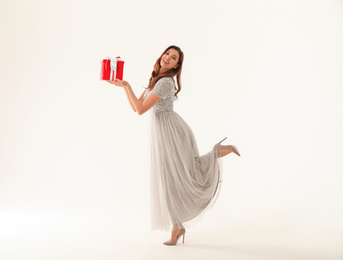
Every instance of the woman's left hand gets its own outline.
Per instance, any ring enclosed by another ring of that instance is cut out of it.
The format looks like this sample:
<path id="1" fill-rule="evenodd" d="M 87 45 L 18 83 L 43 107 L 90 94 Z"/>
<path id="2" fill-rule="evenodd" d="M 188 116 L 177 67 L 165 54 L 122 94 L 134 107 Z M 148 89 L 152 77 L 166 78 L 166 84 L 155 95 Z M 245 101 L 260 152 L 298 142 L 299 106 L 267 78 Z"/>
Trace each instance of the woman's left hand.
<path id="1" fill-rule="evenodd" d="M 106 82 L 110 82 L 108 83 L 113 84 L 117 86 L 125 88 L 130 86 L 128 82 L 126 81 L 124 81 L 117 79 L 114 81 L 112 81 L 110 80 Z"/>

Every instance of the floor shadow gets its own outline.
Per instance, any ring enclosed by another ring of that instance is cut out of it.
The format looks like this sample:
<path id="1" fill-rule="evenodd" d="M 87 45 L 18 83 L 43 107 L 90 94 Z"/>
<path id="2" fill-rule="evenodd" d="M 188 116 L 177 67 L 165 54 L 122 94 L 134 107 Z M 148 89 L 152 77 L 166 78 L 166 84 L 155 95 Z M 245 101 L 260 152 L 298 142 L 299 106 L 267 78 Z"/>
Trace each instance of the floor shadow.
<path id="1" fill-rule="evenodd" d="M 276 260 L 281 259 L 304 260 L 336 260 L 343 259 L 343 255 L 339 256 L 328 252 L 321 252 L 318 250 L 304 250 L 293 248 L 287 247 L 283 247 L 272 245 L 271 246 L 265 245 L 239 245 L 229 244 L 225 245 L 205 244 L 183 244 L 183 250 L 189 250 L 187 249 L 198 250 L 209 250 L 225 252 L 230 253 L 238 253 L 246 255 L 257 256 L 263 259 L 269 259 Z"/>

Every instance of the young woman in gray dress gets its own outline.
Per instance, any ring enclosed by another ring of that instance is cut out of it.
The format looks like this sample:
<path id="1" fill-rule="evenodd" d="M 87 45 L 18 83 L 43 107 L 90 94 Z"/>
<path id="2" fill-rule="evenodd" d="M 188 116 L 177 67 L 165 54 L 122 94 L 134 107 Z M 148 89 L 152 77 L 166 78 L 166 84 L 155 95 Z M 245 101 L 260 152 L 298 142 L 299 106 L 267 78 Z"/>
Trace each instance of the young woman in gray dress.
<path id="1" fill-rule="evenodd" d="M 221 179 L 221 167 L 220 158 L 233 152 L 240 156 L 236 147 L 232 145 L 221 145 L 225 138 L 217 144 L 206 154 L 200 156 L 192 130 L 186 123 L 173 109 L 174 101 L 181 89 L 181 74 L 184 55 L 180 48 L 172 45 L 168 47 L 156 61 L 147 89 L 137 98 L 128 82 L 119 80 L 108 81 L 112 84 L 124 88 L 127 98 L 133 110 L 140 115 L 151 109 L 151 178 L 151 199 L 152 229 L 169 230 L 172 225 L 171 239 L 163 243 L 167 245 L 176 245 L 181 236 L 185 237 L 185 229 L 183 224 L 200 218 L 215 202 L 220 189 Z M 173 81 L 176 75 L 177 84 Z"/>

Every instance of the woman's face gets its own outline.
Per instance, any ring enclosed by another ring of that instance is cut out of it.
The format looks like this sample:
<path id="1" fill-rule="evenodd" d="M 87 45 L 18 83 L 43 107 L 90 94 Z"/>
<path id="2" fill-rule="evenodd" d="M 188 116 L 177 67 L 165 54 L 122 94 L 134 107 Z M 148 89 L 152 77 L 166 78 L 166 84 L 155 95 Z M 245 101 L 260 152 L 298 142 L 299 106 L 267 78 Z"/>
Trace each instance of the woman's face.
<path id="1" fill-rule="evenodd" d="M 168 70 L 177 68 L 179 65 L 178 63 L 179 59 L 179 52 L 176 50 L 172 48 L 171 48 L 164 54 L 162 56 L 160 63 L 161 68 L 160 71 L 166 71 Z"/>

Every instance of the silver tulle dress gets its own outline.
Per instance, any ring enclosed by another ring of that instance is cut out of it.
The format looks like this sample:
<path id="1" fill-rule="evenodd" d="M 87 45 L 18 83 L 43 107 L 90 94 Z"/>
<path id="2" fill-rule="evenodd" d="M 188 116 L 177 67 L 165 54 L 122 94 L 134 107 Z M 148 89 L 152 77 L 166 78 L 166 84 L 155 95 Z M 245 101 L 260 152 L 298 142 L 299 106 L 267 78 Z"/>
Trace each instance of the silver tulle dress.
<path id="1" fill-rule="evenodd" d="M 174 79 L 166 77 L 159 80 L 157 82 L 152 90 L 146 89 L 144 96 L 144 100 L 151 93 L 161 98 L 157 104 L 151 110 L 151 124 L 150 126 L 151 134 L 151 219 L 152 229 L 169 230 L 173 224 L 177 224 L 182 223 L 188 226 L 198 220 L 208 209 L 212 207 L 216 200 L 220 189 L 221 181 L 221 164 L 215 148 L 206 154 L 200 156 L 196 142 L 192 130 L 187 124 L 173 109 L 175 90 Z"/>

